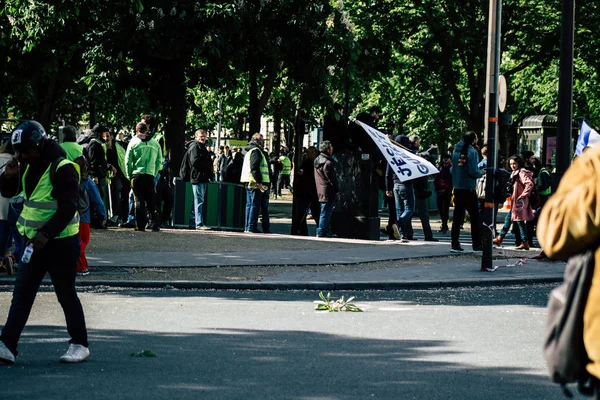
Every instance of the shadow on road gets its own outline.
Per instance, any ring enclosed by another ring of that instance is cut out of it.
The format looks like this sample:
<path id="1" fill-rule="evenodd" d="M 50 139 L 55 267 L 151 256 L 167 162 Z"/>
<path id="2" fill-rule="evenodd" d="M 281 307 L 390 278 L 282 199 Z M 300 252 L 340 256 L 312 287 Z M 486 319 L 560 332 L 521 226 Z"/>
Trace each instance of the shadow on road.
<path id="1" fill-rule="evenodd" d="M 344 400 L 367 399 L 562 399 L 561 391 L 544 377 L 531 374 L 524 370 L 505 368 L 482 368 L 470 365 L 427 360 L 430 356 L 445 353 L 446 341 L 432 341 L 359 339 L 347 336 L 295 331 L 243 330 L 239 329 L 202 331 L 197 334 L 145 332 L 122 330 L 90 330 L 92 357 L 81 365 L 60 365 L 57 360 L 66 347 L 64 329 L 40 325 L 27 327 L 20 347 L 21 355 L 16 366 L 0 366 L 1 395 L 3 399 L 211 399 L 327 399 Z M 138 358 L 129 355 L 145 349 L 157 354 L 157 358 Z M 270 325 L 265 320 L 265 330 Z"/>

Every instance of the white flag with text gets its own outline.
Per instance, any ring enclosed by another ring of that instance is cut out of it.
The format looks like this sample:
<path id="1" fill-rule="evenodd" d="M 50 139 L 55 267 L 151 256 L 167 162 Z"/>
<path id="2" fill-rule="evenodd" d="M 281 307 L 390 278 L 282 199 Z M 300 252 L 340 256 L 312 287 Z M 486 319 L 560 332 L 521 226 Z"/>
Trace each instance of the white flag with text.
<path id="1" fill-rule="evenodd" d="M 376 144 L 398 177 L 401 182 L 403 182 L 421 177 L 439 173 L 435 166 L 425 159 L 391 142 L 387 135 L 355 119 L 355 122 L 360 125 Z"/>

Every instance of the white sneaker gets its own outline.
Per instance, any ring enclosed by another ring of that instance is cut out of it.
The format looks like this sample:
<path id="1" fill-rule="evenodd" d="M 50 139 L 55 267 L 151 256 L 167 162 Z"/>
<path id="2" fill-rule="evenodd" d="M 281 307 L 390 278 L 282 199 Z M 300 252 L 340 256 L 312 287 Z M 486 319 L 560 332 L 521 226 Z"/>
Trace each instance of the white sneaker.
<path id="1" fill-rule="evenodd" d="M 90 353 L 89 349 L 82 345 L 74 344 L 70 344 L 70 345 L 67 351 L 60 359 L 61 362 L 66 363 L 77 363 L 82 361 L 89 357 Z"/>
<path id="2" fill-rule="evenodd" d="M 13 354 L 6 346 L 1 340 L 0 343 L 0 363 L 3 363 L 11 365 L 15 363 L 15 357 Z"/>

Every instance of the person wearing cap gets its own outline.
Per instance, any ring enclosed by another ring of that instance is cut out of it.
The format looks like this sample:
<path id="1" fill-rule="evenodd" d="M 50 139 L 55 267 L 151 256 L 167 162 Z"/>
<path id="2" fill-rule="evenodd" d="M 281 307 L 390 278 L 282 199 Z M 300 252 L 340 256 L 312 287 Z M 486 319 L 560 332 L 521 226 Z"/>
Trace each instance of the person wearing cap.
<path id="1" fill-rule="evenodd" d="M 151 219 L 152 231 L 159 231 L 158 217 L 156 207 L 156 200 L 154 179 L 162 164 L 163 160 L 159 144 L 147 134 L 148 130 L 146 123 L 141 122 L 136 125 L 136 135 L 130 142 L 127 149 L 125 157 L 125 175 L 131 178 L 131 186 L 133 190 L 135 198 L 135 217 L 138 231 L 145 231 L 147 216 L 147 211 L 150 215 Z"/>
<path id="2" fill-rule="evenodd" d="M 83 146 L 77 143 L 76 142 L 77 136 L 76 129 L 72 126 L 68 125 L 63 128 L 63 141 L 60 145 L 66 153 L 67 157 L 66 157 L 69 161 L 73 161 L 79 157 L 83 155 Z"/>
<path id="3" fill-rule="evenodd" d="M 22 260 L 17 273 L 12 300 L 7 320 L 0 336 L 0 363 L 13 364 L 17 355 L 17 345 L 28 318 L 41 282 L 45 275 L 49 273 L 56 295 L 66 317 L 67 330 L 71 338 L 69 348 L 59 360 L 72 363 L 85 360 L 89 355 L 87 331 L 83 309 L 75 289 L 76 268 L 80 253 L 79 228 L 79 215 L 77 210 L 79 177 L 78 166 L 65 158 L 65 152 L 58 144 L 47 138 L 44 128 L 36 121 L 28 121 L 19 125 L 12 133 L 11 142 L 16 155 L 6 166 L 4 173 L 0 177 L 0 190 L 3 196 L 11 197 L 22 191 L 24 198 L 23 209 L 17 223 L 18 230 L 26 239 L 33 250 L 29 262 Z"/>
<path id="4" fill-rule="evenodd" d="M 107 186 L 107 179 L 109 171 L 116 172 L 116 171 L 107 161 L 107 147 L 106 143 L 112 138 L 109 130 L 105 125 L 97 124 L 93 127 L 91 137 L 88 149 L 89 173 L 95 183 L 97 184 L 106 206 Z"/>

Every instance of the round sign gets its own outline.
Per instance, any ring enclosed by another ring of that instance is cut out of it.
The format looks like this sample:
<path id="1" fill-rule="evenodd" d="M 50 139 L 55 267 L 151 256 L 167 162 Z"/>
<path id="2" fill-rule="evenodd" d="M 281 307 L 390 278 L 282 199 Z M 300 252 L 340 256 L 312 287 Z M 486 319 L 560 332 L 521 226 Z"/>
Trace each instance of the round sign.
<path id="1" fill-rule="evenodd" d="M 504 76 L 500 75 L 499 77 L 498 84 L 498 107 L 500 112 L 504 112 L 506 106 L 507 100 L 507 86 L 506 81 Z"/>

